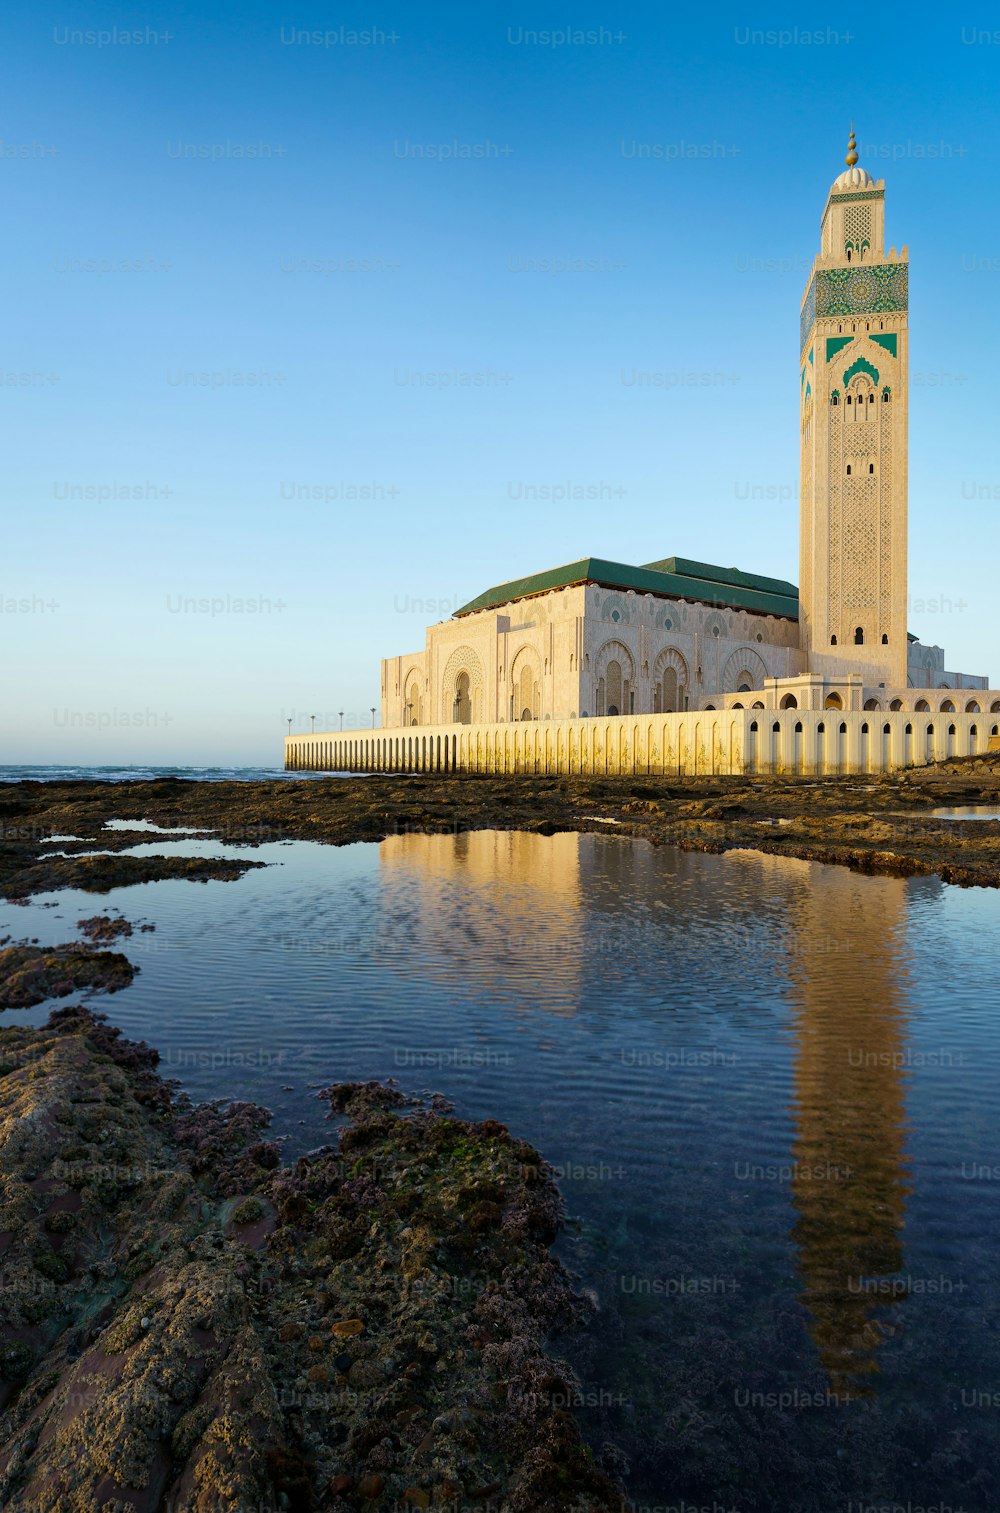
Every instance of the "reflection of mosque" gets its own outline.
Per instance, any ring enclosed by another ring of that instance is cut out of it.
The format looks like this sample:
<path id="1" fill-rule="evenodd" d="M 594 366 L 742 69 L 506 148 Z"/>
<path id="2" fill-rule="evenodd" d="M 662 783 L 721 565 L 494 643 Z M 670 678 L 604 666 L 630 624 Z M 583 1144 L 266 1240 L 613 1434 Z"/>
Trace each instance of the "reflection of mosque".
<path id="1" fill-rule="evenodd" d="M 812 1336 L 832 1391 L 847 1397 L 869 1396 L 880 1344 L 901 1326 L 890 1314 L 899 1301 L 904 1263 L 902 1229 L 908 1192 L 905 1106 L 908 974 L 905 933 L 909 898 L 914 889 L 941 892 L 940 880 L 867 879 L 835 867 L 811 866 L 808 884 L 799 891 L 791 982 L 796 1031 L 792 1199 L 798 1215 L 793 1230 Z"/>
<path id="2" fill-rule="evenodd" d="M 516 988 L 516 997 L 549 1012 L 564 1013 L 575 1008 L 582 981 L 582 946 L 586 927 L 581 902 L 581 838 L 574 832 L 546 836 L 520 831 L 464 831 L 454 835 L 404 834 L 387 837 L 379 846 L 379 880 L 382 918 L 392 921 L 392 941 L 387 943 L 382 963 L 439 983 L 445 991 L 460 983 L 466 991 L 488 984 L 491 991 L 509 985 Z M 418 903 L 414 904 L 414 876 Z"/>
<path id="3" fill-rule="evenodd" d="M 419 958 L 421 972 L 471 984 L 480 976 L 514 984 L 544 1012 L 565 1013 L 576 1007 L 572 994 L 586 995 L 591 1005 L 640 996 L 649 1009 L 685 1006 L 703 1013 L 696 989 L 710 951 L 717 988 L 728 988 L 733 1013 L 743 1004 L 747 968 L 780 971 L 788 908 L 784 899 L 766 900 L 742 886 L 706 888 L 706 869 L 721 865 L 715 858 L 612 836 L 563 832 L 549 836 L 517 831 L 466 831 L 453 835 L 404 834 L 386 838 L 379 847 L 382 917 L 391 921 L 395 944 L 407 947 L 408 967 Z M 413 876 L 419 881 L 419 907 L 414 908 Z"/>
<path id="4" fill-rule="evenodd" d="M 905 955 L 909 900 L 915 891 L 940 893 L 939 879 L 866 878 L 844 869 L 758 853 L 732 853 L 723 859 L 585 835 L 478 831 L 449 836 L 415 834 L 388 838 L 380 845 L 380 880 L 387 918 L 411 933 L 401 970 L 418 970 L 447 991 L 457 979 L 474 994 L 479 981 L 492 993 L 498 983 L 513 989 L 506 1006 L 512 1013 L 573 1014 L 585 995 L 621 1005 L 627 987 L 640 994 L 647 1010 L 684 1007 L 703 1023 L 706 1009 L 697 984 L 710 969 L 732 1015 L 760 1011 L 760 978 L 771 978 L 791 1004 L 795 1046 L 793 1064 L 792 1229 L 810 1331 L 831 1390 L 844 1397 L 865 1396 L 878 1369 L 877 1351 L 897 1325 L 907 1178 L 905 1095 L 909 978 Z M 705 867 L 724 869 L 707 887 Z M 419 882 L 419 907 L 413 905 L 413 874 Z"/>

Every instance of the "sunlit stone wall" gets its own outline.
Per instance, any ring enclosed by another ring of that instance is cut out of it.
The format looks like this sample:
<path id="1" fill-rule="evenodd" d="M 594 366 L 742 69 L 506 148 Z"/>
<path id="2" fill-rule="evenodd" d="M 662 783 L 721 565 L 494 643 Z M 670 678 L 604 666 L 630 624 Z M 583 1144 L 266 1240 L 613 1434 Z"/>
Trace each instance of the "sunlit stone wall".
<path id="1" fill-rule="evenodd" d="M 660 715 L 388 729 L 289 736 L 285 742 L 285 769 L 295 771 L 464 771 L 480 773 L 677 775 L 732 774 L 825 774 L 877 772 L 986 752 L 992 738 L 1000 739 L 1000 714 L 899 713 L 895 712 L 732 709 Z"/>

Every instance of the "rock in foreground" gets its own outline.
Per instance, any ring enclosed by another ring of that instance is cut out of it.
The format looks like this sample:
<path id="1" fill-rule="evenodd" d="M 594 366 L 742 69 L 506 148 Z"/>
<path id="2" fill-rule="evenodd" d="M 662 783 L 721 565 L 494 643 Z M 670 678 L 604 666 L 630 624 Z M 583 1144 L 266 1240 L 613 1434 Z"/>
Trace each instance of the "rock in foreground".
<path id="1" fill-rule="evenodd" d="M 546 1339 L 559 1328 L 583 1322 L 585 1307 L 548 1251 L 559 1222 L 558 1197 L 538 1154 L 493 1122 L 470 1124 L 407 1103 L 391 1090 L 331 1088 L 331 1109 L 350 1119 L 336 1144 L 284 1170 L 266 1134 L 267 1112 L 248 1104 L 192 1106 L 156 1073 L 156 1052 L 126 1041 L 100 1017 L 76 1006 L 55 1012 L 42 1029 L 3 1029 L 0 1040 L 0 1505 L 14 1513 L 79 1510 L 329 1510 L 438 1507 L 562 1513 L 619 1507 L 622 1495 L 593 1463 L 567 1407 L 577 1386 L 567 1367 L 546 1355 Z"/>

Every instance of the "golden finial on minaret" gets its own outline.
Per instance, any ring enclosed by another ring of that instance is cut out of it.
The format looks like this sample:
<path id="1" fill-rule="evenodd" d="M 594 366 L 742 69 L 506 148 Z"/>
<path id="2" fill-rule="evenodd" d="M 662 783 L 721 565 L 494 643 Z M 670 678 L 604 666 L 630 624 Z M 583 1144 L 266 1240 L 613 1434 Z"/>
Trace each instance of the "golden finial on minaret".
<path id="1" fill-rule="evenodd" d="M 858 154 L 856 148 L 856 143 L 854 129 L 852 120 L 848 146 L 848 150 L 845 161 L 848 167 L 852 167 L 858 163 Z"/>

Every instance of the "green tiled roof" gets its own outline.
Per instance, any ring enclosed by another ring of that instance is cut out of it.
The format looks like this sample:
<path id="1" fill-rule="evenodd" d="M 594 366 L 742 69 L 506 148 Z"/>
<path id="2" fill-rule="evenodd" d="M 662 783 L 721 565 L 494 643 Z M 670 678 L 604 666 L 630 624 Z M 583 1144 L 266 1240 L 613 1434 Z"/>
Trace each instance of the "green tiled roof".
<path id="1" fill-rule="evenodd" d="M 729 608 L 794 619 L 798 619 L 798 592 L 795 586 L 785 581 L 697 563 L 687 559 L 671 558 L 641 568 L 590 558 L 492 587 L 455 612 L 458 617 L 562 588 L 589 583 L 664 597 L 691 600 Z"/>
<path id="2" fill-rule="evenodd" d="M 761 575 L 747 573 L 735 568 L 725 569 L 687 559 L 672 557 L 644 565 L 650 569 L 665 573 L 681 575 L 718 584 L 725 584 L 797 599 L 798 591 L 796 586 L 787 581 Z"/>

